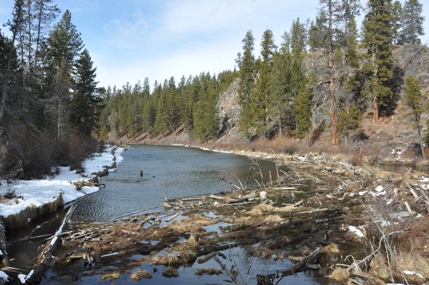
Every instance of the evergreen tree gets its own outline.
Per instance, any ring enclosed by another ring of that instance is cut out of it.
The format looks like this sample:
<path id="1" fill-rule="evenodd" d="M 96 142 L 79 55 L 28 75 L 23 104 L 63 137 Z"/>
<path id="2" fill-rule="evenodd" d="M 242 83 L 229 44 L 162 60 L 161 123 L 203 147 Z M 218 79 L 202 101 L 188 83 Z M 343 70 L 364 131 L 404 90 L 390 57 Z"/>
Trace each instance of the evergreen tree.
<path id="1" fill-rule="evenodd" d="M 218 128 L 219 119 L 218 110 L 216 105 L 218 98 L 218 93 L 217 82 L 215 77 L 206 82 L 206 87 L 204 93 L 200 99 L 195 105 L 194 109 L 193 118 L 194 124 L 192 134 L 196 137 L 203 141 L 216 138 L 218 133 Z"/>
<path id="2" fill-rule="evenodd" d="M 393 21 L 392 19 L 393 26 L 394 38 L 393 42 L 394 44 L 403 45 L 404 43 L 404 35 L 403 31 L 404 31 L 403 10 L 401 2 L 399 0 L 395 0 L 392 5 L 392 11 Z"/>
<path id="3" fill-rule="evenodd" d="M 337 105 L 335 85 L 335 79 L 334 50 L 334 17 L 335 17 L 334 13 L 339 9 L 339 5 L 337 1 L 333 0 L 319 0 L 322 7 L 326 12 L 328 22 L 326 42 L 327 46 L 326 46 L 328 53 L 328 59 L 329 81 L 329 89 L 331 105 L 331 113 L 332 135 L 332 142 L 333 144 L 337 143 Z"/>
<path id="4" fill-rule="evenodd" d="M 417 0 L 406 0 L 404 4 L 402 16 L 403 20 L 403 43 L 405 44 L 409 43 L 414 44 L 421 44 L 420 36 L 424 35 L 424 31 L 423 24 L 425 19 L 422 15 L 422 9 L 423 5 Z"/>
<path id="5" fill-rule="evenodd" d="M 320 10 L 318 15 L 316 18 L 315 23 L 313 20 L 311 23 L 310 28 L 308 32 L 308 43 L 312 51 L 319 50 L 323 49 L 326 45 L 326 41 L 327 31 L 328 27 L 326 26 L 327 22 L 327 18 L 324 10 Z"/>
<path id="6" fill-rule="evenodd" d="M 59 23 L 56 24 L 51 32 L 47 41 L 48 45 L 46 52 L 48 63 L 46 71 L 48 82 L 52 96 L 50 100 L 51 105 L 49 111 L 53 119 L 54 131 L 59 142 L 67 126 L 67 105 L 69 101 L 70 91 L 73 86 L 72 76 L 71 75 L 76 58 L 81 52 L 84 46 L 79 34 L 76 29 L 75 25 L 71 21 L 71 13 L 67 10 L 63 15 Z"/>
<path id="7" fill-rule="evenodd" d="M 303 64 L 303 60 L 305 49 L 305 28 L 303 24 L 301 24 L 299 18 L 293 22 L 291 29 L 290 45 L 291 53 L 291 71 L 290 69 L 291 78 L 289 84 L 288 83 L 290 95 L 288 96 L 293 103 L 292 109 L 294 112 L 294 118 L 295 126 L 290 128 L 294 130 L 294 134 L 300 136 L 304 134 L 308 129 L 310 127 L 312 102 L 311 97 L 311 92 L 308 86 L 309 84 L 308 79 L 305 73 L 305 69 Z"/>
<path id="8" fill-rule="evenodd" d="M 298 18 L 292 22 L 291 32 L 290 45 L 291 50 L 293 54 L 303 54 L 306 50 L 307 39 L 307 34 L 306 29 L 303 23 L 301 23 L 299 18 Z"/>
<path id="9" fill-rule="evenodd" d="M 348 144 L 349 136 L 351 132 L 356 130 L 360 125 L 362 121 L 362 116 L 359 109 L 358 108 L 355 104 L 351 104 L 350 107 L 345 107 L 347 108 L 342 109 L 338 115 L 338 128 L 340 133 L 344 135 L 346 141 L 346 145 Z"/>
<path id="10" fill-rule="evenodd" d="M 407 114 L 412 117 L 413 124 L 418 133 L 419 141 L 424 159 L 426 159 L 425 154 L 423 148 L 424 148 L 421 131 L 423 127 L 421 123 L 421 116 L 427 109 L 427 95 L 422 93 L 422 88 L 417 78 L 411 75 L 406 78 L 406 83 L 405 83 L 403 99 L 410 110 Z"/>
<path id="11" fill-rule="evenodd" d="M 161 90 L 157 104 L 156 111 L 156 116 L 154 124 L 154 135 L 157 135 L 167 130 L 169 125 L 168 118 L 169 120 L 169 116 L 168 109 L 169 111 L 168 102 L 168 95 L 167 93 L 168 83 L 165 79 L 164 86 Z"/>
<path id="12" fill-rule="evenodd" d="M 241 131 L 249 140 L 251 135 L 251 129 L 254 125 L 254 119 L 253 114 L 254 104 L 251 97 L 251 94 L 254 84 L 255 61 L 253 53 L 254 47 L 254 39 L 253 34 L 250 29 L 246 34 L 245 38 L 242 40 L 243 44 L 243 54 L 238 55 L 237 63 L 239 68 L 239 75 L 240 81 L 238 90 L 240 102 L 242 109 L 240 114 L 239 125 Z"/>
<path id="13" fill-rule="evenodd" d="M 394 18 L 392 14 L 392 4 L 390 0 L 369 0 L 368 4 L 368 10 L 364 20 L 364 35 L 363 44 L 368 50 L 368 55 L 371 60 L 371 65 L 365 68 L 368 72 L 367 93 L 372 98 L 373 104 L 373 119 L 374 123 L 378 123 L 380 112 L 380 108 L 386 107 L 391 101 L 393 93 L 390 86 L 390 80 L 393 74 L 392 70 L 393 58 L 391 48 L 392 41 L 394 37 L 394 32 L 392 28 Z"/>
<path id="14" fill-rule="evenodd" d="M 0 41 L 1 55 L 0 60 L 1 68 L 0 68 L 2 76 L 0 77 L 0 81 L 2 85 L 2 89 L 0 105 L 0 160 L 2 164 L 8 162 L 7 156 L 9 151 L 8 149 L 10 133 L 9 130 L 14 127 L 8 122 L 7 117 L 11 115 L 9 106 L 12 98 L 10 96 L 12 91 L 13 77 L 17 70 L 17 54 L 15 48 L 15 44 L 19 31 L 22 27 L 23 21 L 22 16 L 24 4 L 22 0 L 15 0 L 12 16 L 12 20 L 8 22 L 8 25 L 12 34 L 10 41 L 1 34 L 0 35 Z"/>
<path id="15" fill-rule="evenodd" d="M 72 129 L 74 133 L 84 137 L 91 137 L 93 131 L 97 128 L 99 119 L 98 104 L 101 101 L 97 93 L 97 82 L 95 81 L 96 73 L 96 68 L 93 67 L 93 63 L 87 49 L 85 49 L 75 64 L 74 79 L 75 85 L 72 99 L 70 103 L 70 109 L 69 118 Z"/>
<path id="16" fill-rule="evenodd" d="M 261 44 L 261 61 L 259 68 L 258 76 L 254 88 L 251 92 L 254 106 L 253 115 L 256 120 L 255 124 L 257 127 L 256 131 L 258 135 L 267 136 L 266 132 L 270 126 L 269 120 L 272 115 L 269 109 L 270 103 L 273 99 L 272 85 L 271 81 L 272 79 L 273 57 L 276 48 L 274 41 L 272 30 L 266 30 L 263 35 L 263 38 Z"/>
<path id="17" fill-rule="evenodd" d="M 309 129 L 311 127 L 312 103 L 312 94 L 311 89 L 306 86 L 310 85 L 306 82 L 304 82 L 302 87 L 299 92 L 296 98 L 297 121 L 297 125 L 296 134 L 300 136 L 304 135 Z"/>
<path id="18" fill-rule="evenodd" d="M 291 65 L 292 60 L 289 46 L 290 44 L 289 36 L 286 32 L 283 37 L 284 41 L 281 46 L 279 51 L 274 54 L 273 61 L 272 87 L 273 99 L 270 106 L 273 111 L 273 115 L 277 116 L 278 126 L 278 132 L 279 136 L 283 136 L 283 125 L 291 126 L 295 127 L 295 119 L 293 107 L 294 106 L 290 91 L 291 73 Z"/>

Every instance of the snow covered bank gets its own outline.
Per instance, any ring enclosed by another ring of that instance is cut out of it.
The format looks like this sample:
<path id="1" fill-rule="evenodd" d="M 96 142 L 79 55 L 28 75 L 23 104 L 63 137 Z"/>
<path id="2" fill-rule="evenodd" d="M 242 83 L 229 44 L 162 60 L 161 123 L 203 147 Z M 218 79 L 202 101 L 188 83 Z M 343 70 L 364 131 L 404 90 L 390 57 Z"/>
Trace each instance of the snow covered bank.
<path id="1" fill-rule="evenodd" d="M 81 181 L 83 180 L 87 181 L 94 177 L 93 173 L 102 171 L 105 166 L 111 167 L 113 162 L 119 163 L 124 158 L 120 155 L 124 150 L 124 148 L 107 147 L 102 153 L 97 153 L 92 157 L 86 160 L 83 164 L 85 172 L 77 175 L 75 171 L 70 171 L 68 167 L 61 167 L 59 174 L 53 177 L 48 177 L 43 180 L 31 180 L 27 181 L 21 180 L 15 185 L 10 185 L 3 181 L 0 186 L 0 194 L 5 194 L 13 186 L 12 191 L 15 191 L 17 198 L 9 199 L 3 199 L 0 203 L 0 216 L 6 218 L 12 215 L 17 215 L 22 211 L 30 207 L 40 207 L 49 203 L 56 201 L 61 194 L 64 204 L 73 201 L 87 194 L 93 193 L 99 190 L 99 187 L 83 187 L 81 191 L 77 190 L 73 182 Z M 109 169 L 109 171 L 114 171 L 114 169 Z"/>

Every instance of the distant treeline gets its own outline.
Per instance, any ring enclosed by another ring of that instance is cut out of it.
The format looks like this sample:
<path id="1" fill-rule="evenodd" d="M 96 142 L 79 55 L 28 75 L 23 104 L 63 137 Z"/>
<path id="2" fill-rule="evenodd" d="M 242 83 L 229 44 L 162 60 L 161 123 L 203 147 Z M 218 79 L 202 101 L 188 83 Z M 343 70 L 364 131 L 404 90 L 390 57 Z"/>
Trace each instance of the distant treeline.
<path id="1" fill-rule="evenodd" d="M 0 83 L 2 87 L 0 105 L 0 176 L 4 178 L 34 177 L 49 173 L 53 165 L 70 165 L 78 169 L 85 154 L 94 149 L 95 139 L 125 136 L 133 138 L 145 133 L 155 136 L 183 127 L 192 136 L 201 140 L 215 139 L 220 135 L 217 103 L 220 92 L 224 91 L 238 78 L 238 99 L 241 109 L 238 125 L 243 136 L 249 139 L 287 135 L 297 137 L 308 136 L 314 127 L 315 101 L 319 105 L 328 103 L 330 116 L 325 125 L 331 126 L 333 144 L 341 138 L 346 138 L 360 126 L 363 112 L 371 109 L 375 123 L 392 109 L 394 98 L 401 90 L 392 52 L 393 47 L 399 45 L 420 45 L 420 36 L 424 34 L 423 26 L 422 5 L 418 0 L 406 0 L 402 6 L 399 1 L 385 0 L 368 0 L 364 9 L 359 0 L 321 0 L 316 19 L 303 21 L 298 18 L 292 22 L 291 30 L 284 33 L 282 43 L 277 47 L 272 31 L 268 29 L 262 35 L 260 56 L 254 54 L 255 39 L 251 30 L 246 33 L 236 60 L 238 70 L 226 71 L 216 75 L 203 72 L 196 76 L 182 77 L 178 83 L 173 77 L 150 87 L 148 79 L 133 86 L 98 88 L 96 81 L 96 69 L 71 19 L 71 14 L 67 9 L 59 21 L 55 23 L 60 11 L 52 0 L 16 0 L 7 26 L 11 32 L 9 37 L 0 32 Z M 421 100 L 406 101 L 420 131 Z M 419 82 L 411 78 L 404 90 L 421 98 Z M 357 28 L 356 18 L 365 10 L 360 32 Z M 320 72 L 315 71 L 315 66 L 324 66 Z M 325 93 L 324 101 L 319 97 Z"/>
<path id="2" fill-rule="evenodd" d="M 394 95 L 399 92 L 392 52 L 393 46 L 410 44 L 420 45 L 420 36 L 424 34 L 423 28 L 422 5 L 418 0 L 406 0 L 403 7 L 399 1 L 373 0 L 367 2 L 361 33 L 357 28 L 356 19 L 363 10 L 359 0 L 320 0 L 319 15 L 314 20 L 303 22 L 299 19 L 294 20 L 290 31 L 284 33 L 280 47 L 275 44 L 272 31 L 268 29 L 262 35 L 260 56 L 255 57 L 254 50 L 255 41 L 252 30 L 248 31 L 242 41 L 244 47 L 237 56 L 238 71 L 226 71 L 217 76 L 203 73 L 196 77 L 182 78 L 177 85 L 173 77 L 162 85 L 156 82 L 151 93 L 147 77 L 142 87 L 139 83 L 133 87 L 126 85 L 122 89 L 108 88 L 107 105 L 101 116 L 101 138 L 107 138 L 108 134 L 133 138 L 143 133 L 154 135 L 171 131 L 182 125 L 195 137 L 205 141 L 219 137 L 219 115 L 216 107 L 217 97 L 236 77 L 240 78 L 238 91 L 241 110 L 239 125 L 242 135 L 250 140 L 260 137 L 272 137 L 277 135 L 306 136 L 311 128 L 312 111 L 315 92 L 326 92 L 331 107 L 330 124 L 332 128 L 332 139 L 335 144 L 341 136 L 346 138 L 360 125 L 363 112 L 372 107 L 374 123 L 391 108 Z M 312 71 L 312 66 L 325 66 L 320 73 Z"/>

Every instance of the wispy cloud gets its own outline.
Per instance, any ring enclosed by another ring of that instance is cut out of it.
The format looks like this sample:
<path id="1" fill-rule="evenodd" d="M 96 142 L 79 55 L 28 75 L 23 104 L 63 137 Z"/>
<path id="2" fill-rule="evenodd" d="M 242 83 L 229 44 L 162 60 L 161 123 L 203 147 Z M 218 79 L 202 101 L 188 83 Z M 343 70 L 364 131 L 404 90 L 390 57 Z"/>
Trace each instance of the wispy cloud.
<path id="1" fill-rule="evenodd" d="M 186 0 L 56 0 L 55 2 L 63 12 L 68 8 L 72 13 L 72 21 L 76 26 L 97 68 L 97 79 L 102 86 L 114 85 L 121 86 L 127 82 L 133 84 L 148 77 L 152 84 L 156 80 L 160 83 L 174 75 L 177 83 L 181 76 L 197 75 L 202 72 L 218 73 L 226 69 L 234 69 L 236 54 L 242 50 L 242 40 L 248 30 L 252 30 L 255 38 L 255 56 L 259 55 L 260 40 L 265 29 L 272 29 L 276 44 L 280 45 L 284 31 L 290 31 L 291 22 L 299 17 L 304 23 L 307 18 L 314 19 L 318 11 L 319 0 Z M 10 16 L 14 0 L 0 0 L 0 22 L 5 23 Z M 429 22 L 429 5 L 423 0 L 423 14 Z M 427 44 L 429 36 L 424 36 L 422 41 Z"/>

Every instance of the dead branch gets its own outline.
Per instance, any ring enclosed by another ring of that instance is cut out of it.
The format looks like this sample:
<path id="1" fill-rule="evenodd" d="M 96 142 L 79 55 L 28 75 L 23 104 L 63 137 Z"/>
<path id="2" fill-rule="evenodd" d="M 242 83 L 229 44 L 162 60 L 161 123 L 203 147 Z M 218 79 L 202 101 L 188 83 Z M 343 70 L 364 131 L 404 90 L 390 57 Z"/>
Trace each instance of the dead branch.
<path id="1" fill-rule="evenodd" d="M 227 268 L 217 257 L 214 257 L 214 260 L 220 265 L 222 269 L 229 277 L 234 284 L 241 284 L 236 278 Z"/>
<path id="2" fill-rule="evenodd" d="M 45 273 L 49 267 L 52 260 L 54 256 L 55 251 L 59 242 L 58 236 L 62 233 L 62 231 L 67 225 L 77 205 L 78 204 L 74 204 L 69 210 L 64 218 L 62 223 L 59 229 L 53 236 L 51 242 L 47 244 L 42 252 L 38 258 L 37 264 L 33 270 L 31 276 L 30 275 L 26 281 L 26 284 L 40 284 L 41 281 Z"/>
<path id="3" fill-rule="evenodd" d="M 210 253 L 201 257 L 202 258 L 199 258 L 197 262 L 200 264 L 202 264 L 206 262 L 216 256 L 217 252 L 215 251 L 214 251 Z"/>
<path id="4" fill-rule="evenodd" d="M 317 258 L 318 258 L 321 253 L 322 249 L 322 247 L 319 247 L 311 253 L 301 261 L 292 267 L 292 268 L 281 273 L 281 277 L 279 281 L 283 278 L 305 270 L 308 264 L 309 265 L 311 261 Z M 312 265 L 309 266 L 312 267 Z"/>

